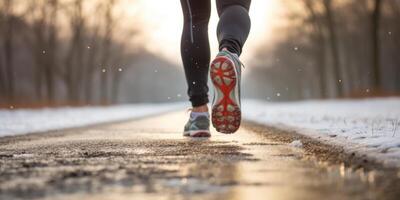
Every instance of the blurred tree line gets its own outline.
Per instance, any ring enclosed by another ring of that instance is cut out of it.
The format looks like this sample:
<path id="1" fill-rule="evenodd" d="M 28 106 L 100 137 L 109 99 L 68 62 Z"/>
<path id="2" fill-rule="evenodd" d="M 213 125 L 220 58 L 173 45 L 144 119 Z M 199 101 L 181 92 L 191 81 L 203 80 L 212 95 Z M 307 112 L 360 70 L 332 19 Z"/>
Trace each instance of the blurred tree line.
<path id="1" fill-rule="evenodd" d="M 274 31 L 279 36 L 278 40 L 272 43 L 262 45 L 258 50 L 258 54 L 251 64 L 253 69 L 249 73 L 245 80 L 246 94 L 251 97 L 274 100 L 294 100 L 312 98 L 352 97 L 400 94 L 400 0 L 305 0 L 291 1 L 287 0 L 285 3 L 287 11 L 287 25 Z"/>
<path id="2" fill-rule="evenodd" d="M 164 65 L 170 68 L 154 82 L 164 82 L 172 77 L 178 81 L 173 82 L 170 89 L 162 88 L 157 89 L 171 93 L 179 93 L 184 85 L 183 77 L 177 77 L 175 73 L 178 69 L 165 61 L 145 51 L 137 45 L 133 45 L 128 42 L 137 34 L 134 19 L 130 21 L 132 23 L 122 25 L 121 14 L 117 12 L 117 0 L 86 1 L 82 0 L 36 0 L 32 1 L 16 0 L 0 0 L 0 104 L 6 105 L 19 104 L 39 104 L 43 105 L 62 104 L 104 104 L 131 101 L 141 99 L 150 100 L 145 96 L 136 98 L 134 87 L 124 87 L 124 99 L 118 101 L 121 91 L 121 80 L 130 79 L 131 76 L 139 71 L 149 71 Z M 130 81 L 131 85 L 146 87 L 152 77 L 148 77 L 147 80 L 137 79 Z M 158 59 L 157 66 L 148 67 L 146 62 L 140 61 L 144 55 L 148 61 Z M 150 97 L 152 101 L 163 101 L 167 99 L 167 94 L 163 96 Z"/>

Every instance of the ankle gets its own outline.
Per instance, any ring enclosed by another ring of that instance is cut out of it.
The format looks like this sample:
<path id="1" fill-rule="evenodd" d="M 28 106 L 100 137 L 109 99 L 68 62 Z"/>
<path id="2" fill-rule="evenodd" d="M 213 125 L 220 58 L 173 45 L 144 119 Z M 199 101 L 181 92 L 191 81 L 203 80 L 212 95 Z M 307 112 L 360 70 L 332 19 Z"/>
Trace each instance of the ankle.
<path id="1" fill-rule="evenodd" d="M 208 107 L 206 103 L 205 105 L 203 105 L 195 107 L 192 108 L 192 112 L 208 112 Z"/>

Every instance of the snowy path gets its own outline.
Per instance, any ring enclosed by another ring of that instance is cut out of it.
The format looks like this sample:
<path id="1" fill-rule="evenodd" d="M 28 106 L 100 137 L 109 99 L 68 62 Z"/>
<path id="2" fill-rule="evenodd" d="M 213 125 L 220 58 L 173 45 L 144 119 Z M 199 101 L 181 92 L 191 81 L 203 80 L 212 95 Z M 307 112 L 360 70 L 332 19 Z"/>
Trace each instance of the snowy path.
<path id="1" fill-rule="evenodd" d="M 339 165 L 329 166 L 318 162 L 300 149 L 284 143 L 270 140 L 253 132 L 244 126 L 235 134 L 219 134 L 212 130 L 212 138 L 203 139 L 182 137 L 182 125 L 187 121 L 187 114 L 181 111 L 170 113 L 141 119 L 101 125 L 73 130 L 58 131 L 59 134 L 45 133 L 34 136 L 8 137 L 0 138 L 0 199 L 15 200 L 27 199 L 76 200 L 84 199 L 101 200 L 110 199 L 115 200 L 148 199 L 182 199 L 189 200 L 212 199 L 236 200 L 247 199 L 257 200 L 272 199 L 300 199 L 315 200 L 326 199 L 330 200 L 345 199 L 398 199 L 400 182 L 395 173 L 379 169 L 371 171 L 355 170 Z"/>
<path id="2" fill-rule="evenodd" d="M 244 101 L 243 106 L 244 119 L 279 128 L 289 130 L 294 130 L 301 134 L 309 136 L 336 145 L 342 145 L 347 151 L 362 154 L 366 154 L 390 166 L 400 166 L 400 98 L 383 98 L 381 99 L 353 100 L 310 101 L 286 103 L 272 103 L 261 101 L 250 100 Z"/>
<path id="3" fill-rule="evenodd" d="M 0 136 L 15 135 L 39 132 L 84 126 L 100 123 L 117 121 L 142 117 L 182 109 L 189 106 L 188 104 L 180 102 L 178 103 L 152 104 L 138 104 L 101 107 L 56 108 L 38 109 L 0 110 Z"/>
<path id="4" fill-rule="evenodd" d="M 283 129 L 294 130 L 302 134 L 336 145 L 342 146 L 349 152 L 364 154 L 390 165 L 400 166 L 400 98 L 385 98 L 387 99 L 312 101 L 285 103 L 272 103 L 263 101 L 247 100 L 243 101 L 243 119 Z M 190 105 L 187 103 L 168 103 L 164 104 L 139 104 L 104 107 L 65 108 L 32 110 L 27 109 L 13 110 L 0 110 L 0 136 L 14 135 L 62 129 L 115 121 L 137 118 L 185 108 Z"/>

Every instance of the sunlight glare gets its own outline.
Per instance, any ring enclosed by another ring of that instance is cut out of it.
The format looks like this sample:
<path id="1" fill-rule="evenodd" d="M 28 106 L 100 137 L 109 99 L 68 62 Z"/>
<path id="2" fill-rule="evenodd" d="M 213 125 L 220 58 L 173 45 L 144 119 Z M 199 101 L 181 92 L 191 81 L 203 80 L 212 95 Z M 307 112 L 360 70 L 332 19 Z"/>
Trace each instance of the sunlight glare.
<path id="1" fill-rule="evenodd" d="M 177 64 L 181 64 L 180 53 L 180 40 L 182 29 L 183 19 L 180 2 L 175 0 L 166 0 L 162 1 L 156 0 L 140 0 L 132 1 L 126 0 L 123 5 L 128 17 L 133 19 L 126 19 L 127 22 L 132 21 L 139 21 L 141 26 L 140 31 L 140 42 L 150 51 L 160 55 L 168 60 Z M 253 0 L 250 10 L 250 14 L 252 22 L 252 27 L 250 35 L 245 46 L 245 50 L 242 56 L 244 60 L 250 57 L 257 46 L 261 41 L 271 40 L 272 37 L 271 32 L 273 24 L 277 21 L 279 9 L 279 2 L 275 0 Z M 216 27 L 218 22 L 218 18 L 215 6 L 215 0 L 212 3 L 212 13 L 209 26 L 210 43 L 212 55 L 216 54 L 218 49 L 218 45 L 216 37 Z"/>

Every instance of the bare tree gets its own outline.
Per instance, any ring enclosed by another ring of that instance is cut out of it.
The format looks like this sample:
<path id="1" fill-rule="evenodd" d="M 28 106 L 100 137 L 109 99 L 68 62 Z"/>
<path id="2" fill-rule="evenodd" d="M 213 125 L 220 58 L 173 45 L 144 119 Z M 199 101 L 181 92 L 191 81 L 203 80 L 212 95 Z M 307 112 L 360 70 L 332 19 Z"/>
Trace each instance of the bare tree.
<path id="1" fill-rule="evenodd" d="M 93 99 L 93 80 L 95 72 L 96 68 L 97 69 L 96 65 L 100 64 L 98 63 L 99 47 L 100 46 L 99 41 L 100 36 L 99 33 L 99 25 L 95 25 L 93 28 L 92 32 L 90 35 L 89 46 L 87 47 L 89 52 L 88 52 L 85 70 L 85 87 L 84 91 L 85 101 L 88 104 L 92 103 Z"/>
<path id="2" fill-rule="evenodd" d="M 399 21 L 400 21 L 400 2 L 398 1 L 388 1 L 386 2 L 389 7 L 390 7 L 393 14 L 393 18 L 396 19 L 395 22 L 395 23 Z M 397 88 L 397 91 L 400 92 L 400 67 L 397 67 L 395 79 L 397 79 L 393 82 L 395 83 L 395 88 Z M 394 37 L 394 43 L 395 49 L 400 49 L 400 38 L 397 34 L 397 37 Z M 399 62 L 400 64 L 400 57 L 395 54 L 394 58 L 395 62 L 394 60 L 395 63 Z M 400 28 L 399 26 L 393 26 L 398 28 L 394 30 L 397 32 L 400 32 Z"/>
<path id="3" fill-rule="evenodd" d="M 4 62 L 3 53 L 0 52 L 0 101 L 5 100 L 4 98 L 7 96 L 6 91 L 7 88 L 6 87 L 7 82 L 6 77 L 3 60 Z M 4 2 L 0 2 L 0 38 L 4 38 L 3 35 L 4 31 L 3 31 L 5 24 L 5 20 L 6 18 L 4 8 Z M 0 39 L 0 47 L 3 46 L 2 44 L 4 41 Z"/>
<path id="4" fill-rule="evenodd" d="M 332 0 L 324 0 L 323 3 L 325 10 L 325 16 L 327 21 L 328 33 L 329 41 L 331 50 L 332 58 L 332 66 L 336 89 L 337 95 L 339 96 L 343 95 L 342 79 L 342 75 L 341 68 L 339 52 L 337 35 L 336 34 L 336 29 L 332 5 Z"/>
<path id="5" fill-rule="evenodd" d="M 122 76 L 128 72 L 127 66 L 137 66 L 132 63 L 138 54 L 148 56 L 144 59 L 139 56 L 142 63 L 153 61 L 161 66 L 165 65 L 171 67 L 172 65 L 151 53 L 143 51 L 139 52 L 135 51 L 138 47 L 122 41 L 130 40 L 136 32 L 127 32 L 118 26 L 118 21 L 122 13 L 115 13 L 118 0 L 94 1 L 73 0 L 67 1 L 53 0 L 21 1 L 5 0 L 0 2 L 0 103 L 22 103 L 46 105 L 58 103 L 80 104 L 85 103 L 116 103 L 120 96 L 126 100 L 127 95 L 118 95 L 122 84 Z M 128 80 L 138 86 L 136 89 L 145 91 L 141 83 L 147 81 L 144 77 L 139 76 Z M 149 69 L 146 63 L 141 65 L 142 69 L 148 74 L 153 74 L 154 70 Z M 147 98 L 153 98 L 164 99 L 158 94 L 147 95 Z M 136 97 L 128 97 L 137 101 L 142 99 Z M 94 97 L 100 93 L 100 98 Z M 160 81 L 168 78 L 161 77 Z M 94 12 L 88 13 L 93 8 Z"/>
<path id="6" fill-rule="evenodd" d="M 103 40 L 101 46 L 102 51 L 100 64 L 101 63 L 102 72 L 100 78 L 100 99 L 101 103 L 106 104 L 109 102 L 108 96 L 109 84 L 109 70 L 111 70 L 110 66 L 110 53 L 112 41 L 114 26 L 115 28 L 115 20 L 113 16 L 113 11 L 115 4 L 115 0 L 108 0 L 106 3 L 105 7 L 104 18 L 104 31 Z"/>
<path id="7" fill-rule="evenodd" d="M 308 0 L 304 0 L 304 4 L 310 18 L 312 25 L 314 34 L 311 34 L 312 40 L 314 40 L 315 48 L 315 54 L 314 52 L 316 62 L 315 69 L 318 75 L 319 89 L 320 96 L 323 98 L 327 97 L 326 74 L 326 68 L 325 49 L 326 47 L 325 42 L 325 38 L 323 28 L 323 22 L 321 21 L 321 17 L 316 13 L 315 8 L 315 4 L 319 2 L 319 1 Z"/>
<path id="8" fill-rule="evenodd" d="M 371 21 L 372 51 L 373 77 L 373 86 L 374 88 L 379 90 L 382 84 L 381 82 L 380 63 L 380 43 L 379 38 L 380 24 L 381 8 L 382 0 L 374 0 L 374 7 L 373 11 L 371 15 Z"/>
<path id="9" fill-rule="evenodd" d="M 4 19 L 3 28 L 2 32 L 4 44 L 3 46 L 4 54 L 4 60 L 7 84 L 6 89 L 8 98 L 8 102 L 11 103 L 14 101 L 15 89 L 15 76 L 13 58 L 14 60 L 14 26 L 13 5 L 13 1 L 11 0 L 4 0 L 3 10 L 4 14 Z"/>
<path id="10" fill-rule="evenodd" d="M 118 45 L 118 49 L 114 50 L 118 53 L 114 55 L 113 61 L 114 65 L 111 69 L 111 82 L 110 80 L 111 86 L 111 97 L 110 99 L 112 103 L 117 103 L 118 101 L 119 91 L 120 85 L 124 71 L 128 69 L 123 66 L 127 66 L 125 60 L 127 56 L 125 54 L 123 47 Z"/>
<path id="11" fill-rule="evenodd" d="M 75 103 L 79 102 L 79 92 L 81 80 L 81 75 L 82 75 L 81 71 L 83 64 L 84 37 L 85 25 L 85 19 L 83 13 L 83 2 L 80 0 L 75 0 L 71 9 L 69 13 L 70 17 L 70 24 L 72 33 L 71 34 L 71 39 L 69 47 L 67 51 L 67 54 L 65 58 L 66 77 L 66 81 L 68 90 L 69 101 Z"/>
<path id="12" fill-rule="evenodd" d="M 4 69 L 3 60 L 4 59 L 2 54 L 0 52 L 0 102 L 6 100 L 2 98 L 5 98 L 7 96 L 6 91 L 6 77 L 3 67 Z"/>
<path id="13" fill-rule="evenodd" d="M 58 58 L 58 50 L 57 21 L 59 6 L 58 0 L 47 0 L 42 2 L 31 2 L 30 8 L 38 10 L 39 12 L 38 16 L 29 15 L 29 17 L 33 18 L 33 38 L 29 42 L 31 47 L 35 65 L 35 88 L 38 100 L 43 100 L 43 95 L 46 94 L 48 103 L 53 103 L 55 99 L 55 88 L 54 90 L 56 74 L 58 68 L 57 64 Z M 27 33 L 29 39 L 30 33 Z"/>
<path id="14" fill-rule="evenodd" d="M 47 92 L 47 98 L 50 103 L 54 101 L 55 95 L 54 84 L 55 86 L 54 80 L 55 76 L 54 74 L 57 67 L 58 43 L 57 32 L 57 28 L 56 23 L 57 25 L 58 9 L 59 5 L 58 4 L 58 0 L 49 0 L 48 4 L 50 8 L 50 13 L 48 22 L 47 26 L 48 30 L 48 35 L 46 49 L 47 50 L 46 57 L 47 58 L 45 62 L 45 73 Z"/>

